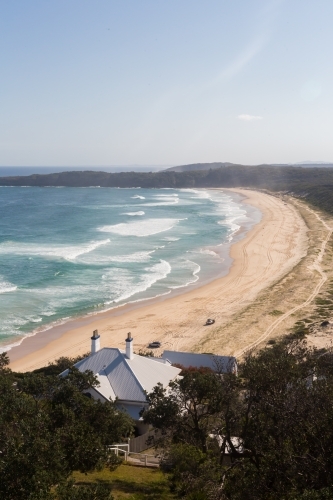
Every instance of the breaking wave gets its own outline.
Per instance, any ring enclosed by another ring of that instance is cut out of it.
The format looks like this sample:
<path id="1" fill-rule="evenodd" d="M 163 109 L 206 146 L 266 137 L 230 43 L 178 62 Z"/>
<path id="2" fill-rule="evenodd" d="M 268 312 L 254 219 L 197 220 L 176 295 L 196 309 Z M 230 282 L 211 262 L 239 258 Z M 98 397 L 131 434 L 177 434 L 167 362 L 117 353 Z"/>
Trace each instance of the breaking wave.
<path id="1" fill-rule="evenodd" d="M 99 227 L 98 230 L 102 232 L 112 233 L 124 236 L 131 236 L 144 237 L 149 236 L 170 230 L 176 225 L 177 225 L 179 221 L 185 219 L 171 219 L 167 218 L 163 219 L 159 219 L 149 219 L 142 221 L 123 223 L 118 224 Z"/>

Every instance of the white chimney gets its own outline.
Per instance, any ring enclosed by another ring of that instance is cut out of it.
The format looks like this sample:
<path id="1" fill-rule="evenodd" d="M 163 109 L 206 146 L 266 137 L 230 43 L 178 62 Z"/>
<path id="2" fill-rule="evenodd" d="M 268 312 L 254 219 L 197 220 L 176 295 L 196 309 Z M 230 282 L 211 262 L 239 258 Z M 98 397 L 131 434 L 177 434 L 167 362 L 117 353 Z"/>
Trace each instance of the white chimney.
<path id="1" fill-rule="evenodd" d="M 98 330 L 94 330 L 93 332 L 93 336 L 91 338 L 91 354 L 93 354 L 100 350 L 100 335 L 98 334 Z"/>
<path id="2" fill-rule="evenodd" d="M 133 347 L 133 337 L 132 339 L 130 331 L 127 335 L 126 344 L 126 357 L 131 360 L 134 358 Z"/>

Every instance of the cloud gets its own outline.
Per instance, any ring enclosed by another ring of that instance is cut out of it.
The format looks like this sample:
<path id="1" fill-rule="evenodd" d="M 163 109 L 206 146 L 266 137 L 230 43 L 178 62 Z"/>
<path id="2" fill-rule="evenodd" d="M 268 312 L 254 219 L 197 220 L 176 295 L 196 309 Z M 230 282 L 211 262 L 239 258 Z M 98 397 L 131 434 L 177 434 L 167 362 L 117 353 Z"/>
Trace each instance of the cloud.
<path id="1" fill-rule="evenodd" d="M 246 114 L 245 114 L 238 115 L 237 119 L 244 121 L 254 121 L 261 120 L 264 118 L 261 116 L 252 115 Z"/>

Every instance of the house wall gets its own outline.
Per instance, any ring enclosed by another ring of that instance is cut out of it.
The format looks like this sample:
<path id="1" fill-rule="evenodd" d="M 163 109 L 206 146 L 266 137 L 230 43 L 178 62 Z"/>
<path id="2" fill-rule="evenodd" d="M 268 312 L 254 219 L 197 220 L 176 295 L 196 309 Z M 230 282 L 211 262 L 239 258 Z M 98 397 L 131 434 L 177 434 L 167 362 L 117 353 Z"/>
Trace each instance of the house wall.
<path id="1" fill-rule="evenodd" d="M 90 395 L 94 400 L 98 400 L 104 403 L 105 402 L 108 400 L 93 388 L 91 388 L 89 389 L 84 391 L 84 394 L 90 394 Z"/>
<path id="2" fill-rule="evenodd" d="M 142 420 L 133 419 L 135 427 L 136 427 L 137 433 L 140 436 L 147 433 L 149 430 L 149 424 L 145 424 Z M 90 394 L 90 395 L 94 400 L 98 400 L 104 403 L 108 401 L 108 400 L 99 393 L 95 390 L 95 389 L 91 388 L 85 391 L 84 390 L 84 394 Z M 123 411 L 121 407 L 118 410 Z M 129 413 L 125 412 L 123 412 L 127 414 Z M 140 403 L 140 407 L 142 406 Z"/>

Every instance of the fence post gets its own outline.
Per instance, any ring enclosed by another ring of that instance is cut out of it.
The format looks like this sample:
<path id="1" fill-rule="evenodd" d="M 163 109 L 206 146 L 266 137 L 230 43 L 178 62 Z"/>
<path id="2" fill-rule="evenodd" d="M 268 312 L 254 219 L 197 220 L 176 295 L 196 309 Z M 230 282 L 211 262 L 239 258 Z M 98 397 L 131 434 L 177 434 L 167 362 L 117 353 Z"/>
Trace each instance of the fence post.
<path id="1" fill-rule="evenodd" d="M 147 461 L 148 457 L 149 456 L 145 455 L 145 465 L 147 468 Z"/>

